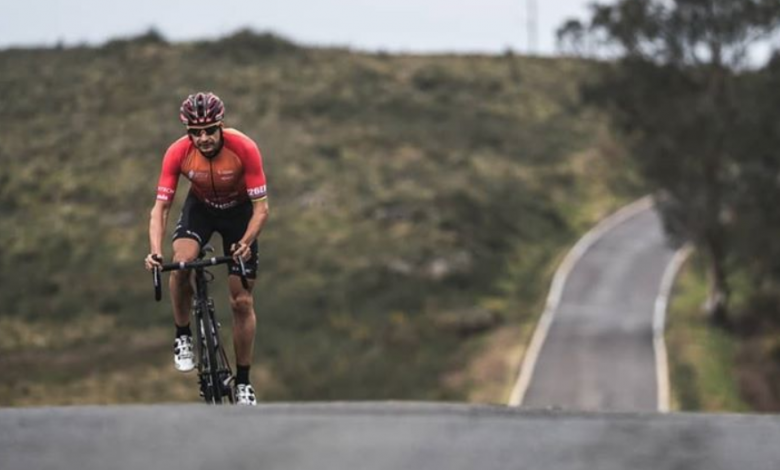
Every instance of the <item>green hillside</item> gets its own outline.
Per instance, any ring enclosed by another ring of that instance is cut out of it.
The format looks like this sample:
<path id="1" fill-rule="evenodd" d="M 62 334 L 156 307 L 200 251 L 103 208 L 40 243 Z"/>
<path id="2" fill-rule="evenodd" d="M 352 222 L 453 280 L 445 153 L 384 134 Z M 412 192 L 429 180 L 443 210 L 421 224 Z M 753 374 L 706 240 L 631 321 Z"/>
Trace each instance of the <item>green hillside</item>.
<path id="1" fill-rule="evenodd" d="M 148 221 L 163 152 L 183 131 L 177 119 L 180 100 L 196 90 L 213 90 L 227 103 L 226 121 L 260 143 L 269 183 L 271 217 L 261 238 L 261 270 L 256 291 L 258 331 L 253 378 L 261 400 L 405 399 L 503 401 L 543 301 L 553 269 L 569 245 L 598 218 L 639 194 L 601 117 L 580 103 L 577 84 L 588 76 L 590 65 L 582 62 L 512 56 L 418 56 L 359 53 L 347 50 L 303 48 L 273 36 L 243 32 L 216 42 L 169 44 L 154 34 L 93 48 L 0 51 L 0 208 L 0 367 L 0 405 L 197 400 L 194 376 L 179 376 L 171 366 L 172 325 L 169 302 L 154 303 L 150 278 L 141 261 L 148 251 Z M 230 324 L 222 269 L 213 289 L 225 324 Z M 182 181 L 174 209 L 176 217 L 187 186 Z"/>

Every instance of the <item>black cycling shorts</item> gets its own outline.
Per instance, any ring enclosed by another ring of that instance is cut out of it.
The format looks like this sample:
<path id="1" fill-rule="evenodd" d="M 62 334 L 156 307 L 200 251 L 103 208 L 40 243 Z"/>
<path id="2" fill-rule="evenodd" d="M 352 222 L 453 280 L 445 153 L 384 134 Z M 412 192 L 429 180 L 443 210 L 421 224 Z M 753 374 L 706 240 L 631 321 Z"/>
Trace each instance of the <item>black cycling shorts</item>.
<path id="1" fill-rule="evenodd" d="M 201 247 L 208 243 L 214 232 L 219 233 L 223 240 L 223 254 L 230 255 L 230 246 L 240 241 L 244 234 L 253 213 L 253 205 L 250 201 L 228 209 L 215 209 L 209 207 L 189 193 L 184 203 L 181 214 L 172 237 L 174 241 L 178 239 L 187 238 L 197 241 Z M 248 278 L 255 279 L 258 265 L 258 244 L 255 240 L 251 246 L 251 258 L 245 262 Z M 240 275 L 240 268 L 238 263 L 232 261 L 228 264 L 229 274 L 234 275 Z"/>

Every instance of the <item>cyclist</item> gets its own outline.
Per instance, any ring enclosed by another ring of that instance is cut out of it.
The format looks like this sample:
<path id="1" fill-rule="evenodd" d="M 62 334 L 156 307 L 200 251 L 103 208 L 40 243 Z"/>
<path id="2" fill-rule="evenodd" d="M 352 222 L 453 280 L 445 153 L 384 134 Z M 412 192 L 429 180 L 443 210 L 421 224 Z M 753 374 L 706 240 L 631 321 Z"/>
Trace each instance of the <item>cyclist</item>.
<path id="1" fill-rule="evenodd" d="M 266 183 L 261 154 L 255 142 L 239 131 L 225 127 L 223 121 L 225 110 L 222 100 L 211 92 L 198 92 L 187 97 L 180 107 L 180 118 L 188 133 L 174 142 L 165 153 L 154 206 L 151 212 L 149 231 L 151 252 L 144 260 L 148 270 L 163 263 L 162 243 L 169 213 L 180 175 L 190 180 L 191 185 L 173 235 L 173 262 L 186 262 L 196 259 L 202 246 L 208 242 L 214 231 L 222 235 L 224 252 L 232 255 L 235 260 L 228 265 L 229 273 L 228 280 L 233 320 L 233 333 L 236 362 L 236 398 L 238 404 L 256 405 L 256 396 L 249 377 L 256 327 L 256 316 L 253 305 L 252 289 L 257 269 L 257 238 L 265 225 L 268 215 Z M 170 278 L 170 287 L 176 331 L 174 345 L 174 363 L 177 370 L 188 373 L 195 367 L 190 319 L 193 290 L 190 271 L 172 271 Z M 243 288 L 240 278 L 239 257 L 245 260 L 249 283 L 249 291 Z"/>

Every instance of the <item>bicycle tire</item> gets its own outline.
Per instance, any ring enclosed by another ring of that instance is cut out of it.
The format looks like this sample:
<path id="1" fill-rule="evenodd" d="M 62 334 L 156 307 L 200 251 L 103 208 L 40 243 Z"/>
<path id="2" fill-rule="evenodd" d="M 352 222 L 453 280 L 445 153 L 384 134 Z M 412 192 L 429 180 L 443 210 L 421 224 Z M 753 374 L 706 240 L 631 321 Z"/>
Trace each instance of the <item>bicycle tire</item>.
<path id="1" fill-rule="evenodd" d="M 216 319 L 213 301 L 209 300 L 208 304 L 210 315 L 212 320 L 217 361 L 216 376 L 215 382 L 221 390 L 221 398 L 223 403 L 235 404 L 234 390 L 232 384 L 234 380 L 229 360 L 227 355 L 219 332 L 220 328 L 219 322 Z"/>
<path id="2" fill-rule="evenodd" d="M 200 302 L 194 302 L 194 315 L 196 322 L 196 342 L 198 354 L 198 361 L 197 366 L 198 370 L 200 393 L 202 398 L 208 403 L 212 403 L 212 391 L 210 385 L 207 380 L 205 368 L 207 368 L 208 356 L 205 346 L 203 316 Z"/>
<path id="3" fill-rule="evenodd" d="M 223 393 L 219 370 L 219 363 L 218 354 L 215 337 L 217 333 L 217 327 L 213 311 L 206 307 L 206 314 L 202 318 L 204 328 L 206 348 L 206 363 L 208 366 L 208 379 L 211 385 L 213 404 L 221 404 L 223 399 Z"/>
<path id="4" fill-rule="evenodd" d="M 218 346 L 220 362 L 220 375 L 221 385 L 223 388 L 223 397 L 226 397 L 230 404 L 235 404 L 235 399 L 233 386 L 234 378 L 230 367 L 228 358 L 220 339 L 220 343 Z"/>

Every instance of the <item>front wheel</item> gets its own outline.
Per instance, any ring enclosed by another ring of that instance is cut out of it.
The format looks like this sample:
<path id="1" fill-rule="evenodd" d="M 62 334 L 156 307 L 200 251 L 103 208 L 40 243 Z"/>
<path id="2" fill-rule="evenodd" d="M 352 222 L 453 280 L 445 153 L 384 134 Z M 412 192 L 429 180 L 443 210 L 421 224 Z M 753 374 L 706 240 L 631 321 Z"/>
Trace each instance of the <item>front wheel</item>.
<path id="1" fill-rule="evenodd" d="M 217 333 L 217 327 L 215 323 L 213 313 L 207 308 L 202 307 L 199 324 L 199 336 L 201 366 L 200 374 L 201 386 L 206 403 L 221 404 L 223 400 L 223 388 L 220 382 L 219 363 L 217 347 L 215 337 Z"/>

